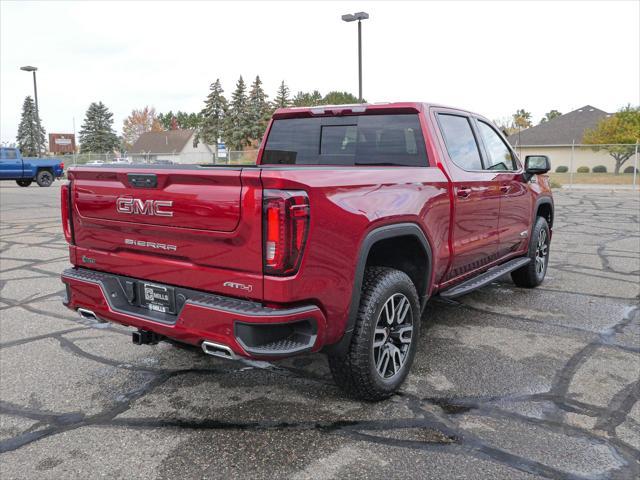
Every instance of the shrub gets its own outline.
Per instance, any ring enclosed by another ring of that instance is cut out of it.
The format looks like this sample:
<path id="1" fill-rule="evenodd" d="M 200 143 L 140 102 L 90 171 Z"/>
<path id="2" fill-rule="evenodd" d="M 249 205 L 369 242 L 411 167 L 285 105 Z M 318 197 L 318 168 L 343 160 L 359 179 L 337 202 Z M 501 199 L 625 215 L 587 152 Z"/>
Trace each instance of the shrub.
<path id="1" fill-rule="evenodd" d="M 602 165 L 598 165 L 594 167 L 593 166 L 592 172 L 595 173 L 607 173 L 607 169 L 606 166 Z"/>
<path id="2" fill-rule="evenodd" d="M 624 169 L 623 173 L 627 174 L 630 173 L 634 173 L 634 167 L 632 166 L 628 166 Z M 636 173 L 640 173 L 640 171 L 636 169 Z"/>
<path id="3" fill-rule="evenodd" d="M 562 188 L 562 184 L 556 180 L 552 179 L 550 181 L 550 187 L 553 188 Z"/>
<path id="4" fill-rule="evenodd" d="M 577 173 L 589 173 L 590 171 L 589 167 L 585 166 L 582 166 L 577 168 Z"/>
<path id="5" fill-rule="evenodd" d="M 563 165 L 559 166 L 558 166 L 555 171 L 557 173 L 564 173 L 568 172 L 568 167 Z"/>

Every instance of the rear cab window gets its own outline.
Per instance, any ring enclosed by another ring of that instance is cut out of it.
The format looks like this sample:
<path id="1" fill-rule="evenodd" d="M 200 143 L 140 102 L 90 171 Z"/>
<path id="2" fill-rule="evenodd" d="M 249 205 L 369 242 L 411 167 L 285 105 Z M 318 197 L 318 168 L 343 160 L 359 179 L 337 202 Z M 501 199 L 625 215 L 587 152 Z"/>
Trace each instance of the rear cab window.
<path id="1" fill-rule="evenodd" d="M 366 165 L 427 167 L 428 163 L 424 140 L 418 114 L 378 114 L 372 115 L 278 119 L 273 121 L 265 146 L 261 165 L 338 165 L 351 166 Z"/>
<path id="2" fill-rule="evenodd" d="M 450 114 L 438 113 L 437 116 L 441 131 L 444 138 L 448 154 L 453 163 L 460 168 L 467 171 L 482 170 L 483 167 L 478 144 L 474 135 L 469 118 L 465 116 Z"/>
<path id="3" fill-rule="evenodd" d="M 18 158 L 16 149 L 10 148 L 4 148 L 3 150 L 2 148 L 2 153 L 1 157 L 4 159 L 9 160 L 13 160 Z"/>

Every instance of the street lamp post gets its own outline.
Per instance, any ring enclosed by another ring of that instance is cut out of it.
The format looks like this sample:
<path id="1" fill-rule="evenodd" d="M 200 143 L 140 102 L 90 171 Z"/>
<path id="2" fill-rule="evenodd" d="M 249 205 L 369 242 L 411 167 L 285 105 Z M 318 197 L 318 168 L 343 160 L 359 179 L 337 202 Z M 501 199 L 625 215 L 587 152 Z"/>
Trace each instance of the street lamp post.
<path id="1" fill-rule="evenodd" d="M 36 116 L 36 120 L 39 124 L 40 122 L 38 102 L 37 88 L 36 75 L 37 67 L 29 66 L 20 67 L 20 70 L 34 73 L 33 74 L 34 94 Z M 38 146 L 38 156 L 40 156 L 40 146 Z"/>
<path id="2" fill-rule="evenodd" d="M 353 14 L 346 14 L 341 17 L 343 21 L 348 22 L 358 21 L 358 65 L 359 87 L 359 102 L 363 103 L 362 86 L 362 52 L 361 29 L 361 21 L 369 18 L 369 14 L 365 12 L 358 12 Z"/>
<path id="3" fill-rule="evenodd" d="M 36 113 L 37 117 L 39 120 L 38 98 L 37 92 L 37 88 L 36 75 L 37 67 L 29 66 L 24 66 L 19 69 L 23 71 L 32 72 L 33 74 L 34 94 Z"/>

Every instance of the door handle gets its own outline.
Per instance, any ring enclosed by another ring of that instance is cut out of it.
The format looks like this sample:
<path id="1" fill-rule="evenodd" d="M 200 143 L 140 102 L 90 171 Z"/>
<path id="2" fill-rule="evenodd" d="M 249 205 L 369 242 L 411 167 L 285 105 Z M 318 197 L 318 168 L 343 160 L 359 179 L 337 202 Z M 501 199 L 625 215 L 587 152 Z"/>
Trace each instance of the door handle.
<path id="1" fill-rule="evenodd" d="M 505 194 L 509 192 L 511 187 L 508 185 L 504 185 L 500 186 L 500 192 L 504 193 Z"/>
<path id="2" fill-rule="evenodd" d="M 471 188 L 465 187 L 459 187 L 456 192 L 458 197 L 465 198 L 469 197 L 469 196 L 471 193 Z"/>

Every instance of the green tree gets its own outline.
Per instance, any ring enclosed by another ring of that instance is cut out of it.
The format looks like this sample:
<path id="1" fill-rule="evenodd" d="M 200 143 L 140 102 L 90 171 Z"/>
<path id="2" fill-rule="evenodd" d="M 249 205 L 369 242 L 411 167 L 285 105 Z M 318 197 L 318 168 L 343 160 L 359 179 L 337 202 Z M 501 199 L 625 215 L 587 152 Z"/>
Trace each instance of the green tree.
<path id="1" fill-rule="evenodd" d="M 626 161 L 634 154 L 635 150 L 634 146 L 640 139 L 640 106 L 632 107 L 628 105 L 615 114 L 604 118 L 600 121 L 595 129 L 587 130 L 584 135 L 582 143 L 594 145 L 593 150 L 597 151 L 601 149 L 606 151 L 615 159 L 615 174 L 619 174 L 621 168 Z"/>
<path id="2" fill-rule="evenodd" d="M 357 97 L 348 92 L 332 91 L 325 95 L 323 99 L 321 104 L 326 105 L 334 105 L 351 104 L 355 104 L 360 103 Z M 367 103 L 364 99 L 362 103 Z"/>
<path id="3" fill-rule="evenodd" d="M 157 117 L 164 130 L 187 129 L 198 129 L 202 120 L 201 114 L 195 113 L 189 113 L 181 111 L 174 113 L 170 111 L 166 113 L 159 113 Z"/>
<path id="4" fill-rule="evenodd" d="M 256 76 L 248 96 L 248 111 L 250 122 L 250 138 L 259 142 L 264 134 L 271 112 L 267 97 L 262 86 L 262 82 L 259 76 Z"/>
<path id="5" fill-rule="evenodd" d="M 31 97 L 29 95 L 24 99 L 21 120 L 18 129 L 16 140 L 19 148 L 24 156 L 37 156 L 44 149 L 45 143 L 45 131 L 37 114 L 36 115 L 35 105 Z"/>
<path id="6" fill-rule="evenodd" d="M 299 107 L 307 107 L 316 106 L 322 104 L 323 98 L 321 94 L 318 90 L 315 90 L 311 92 L 305 92 L 299 91 L 294 97 L 292 102 L 294 106 Z"/>
<path id="7" fill-rule="evenodd" d="M 120 143 L 118 138 L 112 127 L 113 123 L 113 115 L 102 102 L 92 102 L 86 113 L 85 119 L 79 134 L 80 143 L 82 152 L 101 153 L 110 153 L 117 149 Z"/>
<path id="8" fill-rule="evenodd" d="M 213 145 L 217 156 L 217 148 L 218 140 L 222 137 L 225 117 L 228 107 L 226 98 L 224 96 L 224 92 L 219 79 L 216 79 L 216 81 L 210 85 L 210 92 L 204 101 L 205 105 L 200 113 L 201 121 L 195 140 L 195 146 L 200 140 L 209 145 Z"/>
<path id="9" fill-rule="evenodd" d="M 277 92 L 273 102 L 274 108 L 285 108 L 291 106 L 290 95 L 290 91 L 283 79 L 280 85 Z"/>
<path id="10" fill-rule="evenodd" d="M 180 129 L 198 129 L 200 125 L 202 119 L 200 114 L 196 113 L 190 113 L 178 111 L 176 117 L 177 123 Z"/>
<path id="11" fill-rule="evenodd" d="M 512 116 L 515 127 L 519 129 L 524 129 L 528 128 L 532 126 L 531 117 L 531 113 L 524 110 L 524 109 L 520 109 Z"/>
<path id="12" fill-rule="evenodd" d="M 544 114 L 546 115 L 541 119 L 539 123 L 544 123 L 562 115 L 562 113 L 557 110 L 553 109 L 552 110 Z"/>
<path id="13" fill-rule="evenodd" d="M 157 114 L 157 118 L 161 125 L 164 130 L 172 130 L 172 122 L 174 121 L 175 117 L 173 112 L 171 111 L 170 111 L 166 113 L 159 113 Z"/>
<path id="14" fill-rule="evenodd" d="M 246 85 L 241 75 L 233 93 L 227 114 L 225 117 L 223 131 L 223 138 L 227 146 L 231 150 L 243 150 L 246 146 L 250 144 L 251 134 L 251 123 L 248 108 L 248 101 L 246 91 Z"/>

